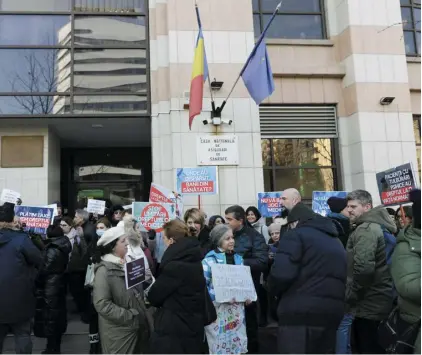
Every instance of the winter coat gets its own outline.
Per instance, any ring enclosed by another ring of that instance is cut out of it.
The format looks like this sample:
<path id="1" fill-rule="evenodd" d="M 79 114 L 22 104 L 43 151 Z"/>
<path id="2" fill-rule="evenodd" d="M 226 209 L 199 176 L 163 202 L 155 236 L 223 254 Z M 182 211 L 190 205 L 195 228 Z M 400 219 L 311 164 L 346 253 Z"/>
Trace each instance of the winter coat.
<path id="1" fill-rule="evenodd" d="M 210 232 L 211 232 L 208 226 L 204 226 L 204 227 L 200 232 L 198 236 L 198 242 L 199 240 L 202 255 L 203 259 L 207 253 L 212 250 L 214 246 L 213 247 L 212 242 L 210 236 Z"/>
<path id="2" fill-rule="evenodd" d="M 66 293 L 66 279 L 65 272 L 67 268 L 69 260 L 69 254 L 72 249 L 71 244 L 68 238 L 64 236 L 63 237 L 53 238 L 47 241 L 47 245 L 44 251 L 44 263 L 41 268 L 36 280 L 36 309 L 34 325 L 34 336 L 43 338 L 61 335 L 66 332 L 67 324 Z"/>
<path id="3" fill-rule="evenodd" d="M 337 327 L 344 315 L 344 301 L 347 273 L 347 266 L 346 253 L 341 243 L 337 237 L 338 233 L 334 225 L 330 219 L 315 214 L 311 219 L 299 223 L 296 228 L 288 231 L 280 241 L 268 281 L 270 290 L 273 296 L 278 297 L 279 302 L 277 310 L 279 325 L 320 326 L 328 326 Z"/>
<path id="4" fill-rule="evenodd" d="M 73 272 L 82 272 L 86 271 L 87 267 L 87 260 L 88 246 L 86 242 L 85 237 L 81 237 L 75 236 L 73 240 L 72 250 L 71 252 L 70 259 L 68 267 L 68 272 L 72 273 Z M 70 233 L 77 233 L 73 228 Z"/>
<path id="5" fill-rule="evenodd" d="M 147 296 L 152 306 L 159 307 L 155 314 L 154 329 L 149 351 L 151 353 L 164 354 L 201 353 L 202 343 L 204 339 L 205 305 L 205 298 L 206 286 L 201 262 L 202 258 L 198 239 L 186 237 L 169 246 L 166 250 L 161 261 L 159 275 L 149 291 Z"/>
<path id="6" fill-rule="evenodd" d="M 0 230 L 0 320 L 0 324 L 7 324 L 28 321 L 34 316 L 35 310 L 35 286 L 36 268 L 40 267 L 43 261 L 42 255 L 40 251 L 32 242 L 27 233 L 20 231 L 5 228 Z"/>
<path id="7" fill-rule="evenodd" d="M 356 221 L 356 228 L 350 236 L 346 247 L 348 262 L 348 273 L 346 295 L 347 311 L 355 313 L 356 317 L 379 321 L 385 319 L 392 309 L 393 297 L 393 286 L 391 277 L 386 260 L 385 242 L 382 227 L 386 228 L 393 235 L 396 231 L 396 227 L 384 206 L 378 206 L 361 215 Z"/>
<path id="8" fill-rule="evenodd" d="M 412 324 L 420 321 L 421 315 L 421 230 L 410 226 L 401 231 L 397 239 L 397 243 L 392 257 L 391 272 L 392 276 L 398 295 L 398 304 L 401 318 L 407 322 Z M 420 336 L 416 346 L 416 353 L 420 354 Z"/>
<path id="9" fill-rule="evenodd" d="M 335 225 L 339 235 L 339 238 L 345 249 L 346 247 L 348 238 L 349 238 L 351 226 L 350 225 L 350 219 L 345 216 L 339 213 L 334 213 L 332 212 L 327 215 L 328 219 L 329 218 L 333 221 Z"/>
<path id="10" fill-rule="evenodd" d="M 96 232 L 96 229 L 95 225 L 88 221 L 89 222 L 85 222 L 82 226 L 83 231 L 85 240 L 87 245 L 89 246 L 91 245 L 95 247 L 98 240 L 98 236 Z"/>
<path id="11" fill-rule="evenodd" d="M 269 233 L 268 228 L 262 221 L 258 221 L 253 224 L 252 225 L 253 228 L 260 234 L 264 237 L 266 243 L 268 244 L 270 237 Z"/>
<path id="12" fill-rule="evenodd" d="M 152 330 L 152 318 L 150 321 L 144 302 L 142 284 L 127 290 L 125 283 L 125 275 L 123 267 L 114 263 L 106 261 L 102 261 L 95 265 L 95 275 L 93 293 L 93 303 L 95 308 L 98 313 L 99 331 L 103 354 L 135 354 L 144 353 Z"/>

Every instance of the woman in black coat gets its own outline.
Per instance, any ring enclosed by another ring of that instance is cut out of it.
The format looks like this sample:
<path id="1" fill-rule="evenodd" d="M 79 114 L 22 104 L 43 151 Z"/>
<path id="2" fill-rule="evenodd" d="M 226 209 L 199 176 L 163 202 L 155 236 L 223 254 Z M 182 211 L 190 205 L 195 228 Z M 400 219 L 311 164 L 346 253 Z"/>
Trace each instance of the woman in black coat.
<path id="1" fill-rule="evenodd" d="M 196 354 L 201 353 L 204 337 L 205 307 L 205 281 L 201 262 L 202 258 L 198 239 L 187 237 L 188 231 L 187 226 L 179 220 L 172 220 L 164 226 L 164 242 L 168 247 L 163 256 L 160 266 L 160 272 L 158 277 L 147 293 L 148 301 L 158 309 L 155 314 L 154 331 L 151 339 L 149 352 L 159 354 Z"/>
<path id="2" fill-rule="evenodd" d="M 72 250 L 71 244 L 68 238 L 64 236 L 63 231 L 60 226 L 53 226 L 47 232 L 48 239 L 46 247 L 44 251 L 44 263 L 40 271 L 36 280 L 36 309 L 34 327 L 34 334 L 36 337 L 47 338 L 47 343 L 46 350 L 41 353 L 45 354 L 60 354 L 61 338 L 67 327 L 66 292 L 66 284 L 65 273 L 69 260 L 69 255 Z"/>

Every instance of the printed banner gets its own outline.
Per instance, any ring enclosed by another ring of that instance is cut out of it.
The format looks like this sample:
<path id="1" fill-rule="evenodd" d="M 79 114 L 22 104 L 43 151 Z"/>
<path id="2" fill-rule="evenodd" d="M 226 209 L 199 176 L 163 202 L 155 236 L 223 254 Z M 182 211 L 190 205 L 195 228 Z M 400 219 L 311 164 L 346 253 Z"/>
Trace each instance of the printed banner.
<path id="1" fill-rule="evenodd" d="M 182 194 L 207 195 L 213 195 L 218 193 L 217 168 L 216 166 L 206 166 L 208 167 L 188 168 L 178 168 L 176 177 L 177 181 L 177 192 Z"/>
<path id="2" fill-rule="evenodd" d="M 330 213 L 330 209 L 327 203 L 327 200 L 331 197 L 347 198 L 346 197 L 348 192 L 344 191 L 313 191 L 312 200 L 312 209 L 314 212 L 319 214 L 323 216 L 327 216 L 328 213 Z"/>
<path id="3" fill-rule="evenodd" d="M 140 284 L 145 281 L 146 274 L 145 265 L 145 260 L 142 256 L 141 258 L 128 262 L 126 262 L 124 266 L 125 272 L 125 278 L 126 288 L 129 289 Z"/>
<path id="4" fill-rule="evenodd" d="M 149 199 L 150 202 L 168 203 L 172 203 L 176 205 L 176 214 L 179 218 L 183 216 L 183 201 L 181 195 L 167 188 L 157 184 L 153 183 L 151 185 Z"/>
<path id="5" fill-rule="evenodd" d="M 164 224 L 176 218 L 176 211 L 175 204 L 161 203 L 135 202 L 134 201 L 132 209 L 132 213 L 135 219 L 139 222 L 141 231 L 147 231 L 154 230 L 157 232 L 161 232 L 164 230 L 162 228 Z"/>
<path id="6" fill-rule="evenodd" d="M 19 206 L 15 206 L 15 215 L 19 218 L 21 223 L 27 225 L 24 229 L 25 231 L 40 234 L 47 234 L 47 229 L 51 223 L 54 213 L 54 208 L 39 207 Z"/>
<path id="7" fill-rule="evenodd" d="M 3 189 L 1 195 L 0 200 L 4 202 L 13 203 L 11 204 L 16 204 L 18 199 L 21 197 L 21 194 L 18 192 L 8 189 Z"/>
<path id="8" fill-rule="evenodd" d="M 89 199 L 88 201 L 87 208 L 87 212 L 99 215 L 104 215 L 104 213 L 106 206 L 106 202 L 101 200 Z"/>
<path id="9" fill-rule="evenodd" d="M 262 193 L 258 193 L 258 209 L 263 217 L 273 217 L 281 215 L 284 208 L 282 204 L 282 192 L 264 192 Z"/>
<path id="10" fill-rule="evenodd" d="M 257 297 L 249 266 L 239 265 L 213 264 L 211 267 L 214 290 L 215 290 L 216 302 L 222 303 L 225 302 L 230 302 L 234 299 L 238 302 L 244 302 L 247 300 L 256 301 Z"/>
<path id="11" fill-rule="evenodd" d="M 396 205 L 409 202 L 409 192 L 416 187 L 412 168 L 410 163 L 405 164 L 376 174 L 377 183 L 382 204 L 385 206 Z"/>

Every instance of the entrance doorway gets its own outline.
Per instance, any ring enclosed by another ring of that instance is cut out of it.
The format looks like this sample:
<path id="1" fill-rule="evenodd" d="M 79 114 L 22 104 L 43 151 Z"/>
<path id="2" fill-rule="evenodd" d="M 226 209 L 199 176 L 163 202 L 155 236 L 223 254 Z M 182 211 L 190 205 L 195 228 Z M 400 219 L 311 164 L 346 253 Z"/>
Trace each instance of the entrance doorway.
<path id="1" fill-rule="evenodd" d="M 147 201 L 152 177 L 151 160 L 151 148 L 110 148 L 106 149 L 62 149 L 62 205 L 68 209 L 68 213 L 72 214 L 76 209 L 86 205 L 89 198 L 105 200 L 112 204 L 128 205 L 135 201 Z"/>

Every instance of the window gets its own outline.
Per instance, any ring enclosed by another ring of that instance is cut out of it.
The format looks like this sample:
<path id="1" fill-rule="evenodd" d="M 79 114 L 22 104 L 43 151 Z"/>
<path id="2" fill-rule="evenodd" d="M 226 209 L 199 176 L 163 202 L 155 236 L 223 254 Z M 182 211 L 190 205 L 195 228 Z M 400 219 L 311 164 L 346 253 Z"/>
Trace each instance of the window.
<path id="1" fill-rule="evenodd" d="M 419 115 L 414 115 L 413 117 L 414 131 L 416 146 L 417 159 L 418 165 L 419 177 L 421 177 L 421 116 Z"/>
<path id="2" fill-rule="evenodd" d="M 280 9 L 267 33 L 267 38 L 307 39 L 321 39 L 326 38 L 323 0 L 296 0 L 294 1 L 283 1 Z M 253 11 L 255 36 L 258 37 L 263 30 L 270 19 L 272 14 L 280 0 L 253 0 Z"/>
<path id="3" fill-rule="evenodd" d="M 421 50 L 420 46 L 421 42 L 421 0 L 400 0 L 401 6 L 402 22 L 403 26 L 404 36 L 405 50 L 407 55 L 412 56 L 421 56 Z"/>
<path id="4" fill-rule="evenodd" d="M 312 200 L 312 191 L 331 191 L 340 189 L 338 174 L 338 163 L 335 152 L 337 141 L 337 131 L 335 111 L 335 107 L 313 107 L 265 106 L 261 106 L 260 110 L 261 128 L 261 146 L 264 175 L 264 185 L 265 191 L 281 191 L 287 188 L 296 188 L 305 200 Z M 325 128 L 322 132 L 315 131 L 315 126 Z M 293 121 L 295 129 L 289 131 L 289 127 L 293 127 Z M 333 121 L 336 128 L 331 127 Z M 321 137 L 316 139 L 315 134 Z"/>

